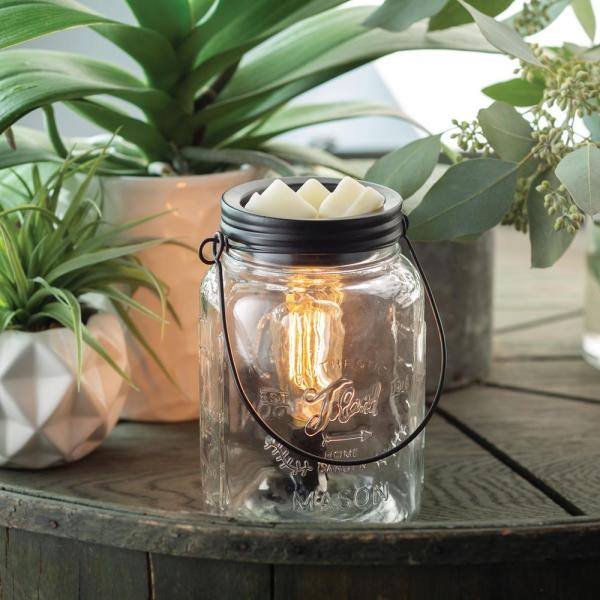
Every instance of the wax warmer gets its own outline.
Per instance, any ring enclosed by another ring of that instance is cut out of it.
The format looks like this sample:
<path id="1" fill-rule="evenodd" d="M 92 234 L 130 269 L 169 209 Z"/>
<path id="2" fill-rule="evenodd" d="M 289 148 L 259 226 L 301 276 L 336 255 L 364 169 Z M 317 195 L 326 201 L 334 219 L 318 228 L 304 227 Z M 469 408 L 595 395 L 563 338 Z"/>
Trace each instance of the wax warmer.
<path id="1" fill-rule="evenodd" d="M 243 207 L 254 192 L 262 192 L 272 180 L 260 180 L 238 186 L 223 194 L 221 230 L 201 245 L 200 258 L 212 265 L 201 286 L 199 343 L 201 391 L 200 408 L 202 498 L 207 511 L 252 520 L 321 520 L 394 523 L 407 519 L 418 510 L 423 482 L 424 429 L 438 401 L 445 367 L 445 345 L 441 323 L 429 287 L 410 243 L 406 240 L 415 265 L 403 256 L 400 244 L 408 225 L 399 195 L 391 189 L 364 181 L 386 198 L 382 210 L 357 217 L 316 220 L 271 218 L 250 213 Z M 433 305 L 443 350 L 439 388 L 427 411 L 425 401 L 425 346 L 424 291 Z M 297 190 L 307 178 L 284 178 L 284 182 Z M 318 178 L 331 191 L 339 180 Z"/>

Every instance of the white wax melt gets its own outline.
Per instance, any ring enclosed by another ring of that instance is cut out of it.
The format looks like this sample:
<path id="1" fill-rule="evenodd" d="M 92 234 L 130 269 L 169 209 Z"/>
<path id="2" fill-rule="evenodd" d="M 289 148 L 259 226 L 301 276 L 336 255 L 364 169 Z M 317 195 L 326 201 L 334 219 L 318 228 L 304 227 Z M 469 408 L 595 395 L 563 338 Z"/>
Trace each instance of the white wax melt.
<path id="1" fill-rule="evenodd" d="M 344 216 L 346 212 L 357 198 L 361 195 L 365 189 L 360 183 L 350 177 L 344 177 L 340 182 L 334 191 L 329 194 L 323 201 L 319 208 L 319 217 L 324 218 L 332 218 Z"/>
<path id="2" fill-rule="evenodd" d="M 254 193 L 245 206 L 248 211 L 265 216 L 274 217 L 296 219 L 307 219 L 316 218 L 318 212 L 311 204 L 307 202 L 281 180 L 275 179 L 262 194 Z"/>
<path id="3" fill-rule="evenodd" d="M 358 196 L 343 215 L 346 217 L 359 215 L 372 212 L 381 208 L 384 204 L 384 196 L 372 187 L 366 187 L 360 196 Z"/>
<path id="4" fill-rule="evenodd" d="M 314 208 L 318 210 L 322 202 L 329 194 L 329 190 L 317 180 L 312 178 L 306 181 L 297 191 L 297 194 L 303 198 L 307 202 L 311 204 Z"/>

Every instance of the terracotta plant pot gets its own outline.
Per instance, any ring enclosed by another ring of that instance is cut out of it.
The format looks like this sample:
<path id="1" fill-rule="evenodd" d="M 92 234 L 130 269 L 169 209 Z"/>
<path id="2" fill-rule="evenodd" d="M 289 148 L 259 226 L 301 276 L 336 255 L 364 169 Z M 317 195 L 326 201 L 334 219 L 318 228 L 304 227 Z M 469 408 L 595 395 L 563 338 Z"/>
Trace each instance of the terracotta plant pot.
<path id="1" fill-rule="evenodd" d="M 117 422 L 125 401 L 127 384 L 115 370 L 89 346 L 85 345 L 80 387 L 77 389 L 75 335 L 64 327 L 34 333 L 10 331 L 0 334 L 0 419 L 4 433 L 0 438 L 0 467 L 39 469 L 76 461 L 93 451 L 109 434 Z M 115 315 L 102 313 L 94 316 L 88 322 L 89 329 L 120 367 L 127 372 L 127 353 L 124 333 L 120 322 Z"/>
<path id="2" fill-rule="evenodd" d="M 171 383 L 144 349 L 130 335 L 128 346 L 133 380 L 140 389 L 129 392 L 122 417 L 127 419 L 146 421 L 184 421 L 196 418 L 199 412 L 197 330 L 199 310 L 199 285 L 206 269 L 198 259 L 193 249 L 197 248 L 200 241 L 216 232 L 219 226 L 221 196 L 228 188 L 255 178 L 257 173 L 250 169 L 203 176 L 163 178 L 124 177 L 102 179 L 102 185 L 108 219 L 113 222 L 124 222 L 166 211 L 172 212 L 136 228 L 133 236 L 158 236 L 174 238 L 190 246 L 192 250 L 172 245 L 165 245 L 146 251 L 141 255 L 145 265 L 163 280 L 170 288 L 170 300 L 181 322 L 181 328 L 172 322 L 166 326 L 162 338 L 160 324 L 140 315 L 132 314 L 134 320 L 177 383 Z M 149 291 L 139 289 L 134 298 L 156 311 L 160 310 L 159 302 Z"/>

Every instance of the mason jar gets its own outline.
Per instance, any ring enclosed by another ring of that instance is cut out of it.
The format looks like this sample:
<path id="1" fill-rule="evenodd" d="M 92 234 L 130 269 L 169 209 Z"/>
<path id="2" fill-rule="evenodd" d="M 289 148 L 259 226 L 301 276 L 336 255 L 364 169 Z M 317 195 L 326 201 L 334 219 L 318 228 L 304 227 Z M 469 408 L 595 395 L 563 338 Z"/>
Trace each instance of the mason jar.
<path id="1" fill-rule="evenodd" d="M 399 195 L 388 188 L 369 183 L 385 196 L 384 208 L 376 213 L 348 218 L 312 220 L 270 218 L 249 213 L 243 207 L 253 193 L 263 191 L 271 181 L 265 180 L 237 186 L 223 195 L 221 233 L 210 242 L 216 261 L 201 283 L 199 324 L 201 492 L 206 511 L 234 517 L 263 521 L 347 521 L 393 523 L 406 520 L 418 511 L 423 483 L 424 434 L 417 429 L 425 417 L 425 347 L 424 290 L 419 272 L 402 253 L 399 242 L 405 224 Z M 296 190 L 307 178 L 288 178 L 283 180 Z M 338 183 L 335 179 L 319 179 L 330 190 Z M 394 451 L 412 436 L 412 442 Z"/>

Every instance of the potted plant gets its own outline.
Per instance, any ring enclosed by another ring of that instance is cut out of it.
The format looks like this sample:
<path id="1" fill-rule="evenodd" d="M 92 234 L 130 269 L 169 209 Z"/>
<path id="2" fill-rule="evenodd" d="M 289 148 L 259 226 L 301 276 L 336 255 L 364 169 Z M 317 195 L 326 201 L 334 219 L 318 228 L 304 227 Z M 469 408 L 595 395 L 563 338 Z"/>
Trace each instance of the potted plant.
<path id="1" fill-rule="evenodd" d="M 4 192 L 0 194 L 0 411 L 5 431 L 0 441 L 0 466 L 36 469 L 74 461 L 94 450 L 109 434 L 119 418 L 130 380 L 123 324 L 131 324 L 130 310 L 159 321 L 164 319 L 130 297 L 129 290 L 140 287 L 151 289 L 166 303 L 164 286 L 134 255 L 137 251 L 158 245 L 163 240 L 153 239 L 125 242 L 120 237 L 137 224 L 108 225 L 103 218 L 101 204 L 89 194 L 89 184 L 102 156 L 90 161 L 81 156 L 79 168 L 69 159 L 43 183 L 38 167 L 33 167 L 30 183 L 22 179 L 20 189 L 15 189 L 7 202 Z M 90 170 L 65 203 L 62 192 L 64 185 L 83 169 Z M 113 312 L 103 309 L 102 301 L 112 304 Z M 132 327 L 143 345 L 147 341 Z"/>
<path id="2" fill-rule="evenodd" d="M 0 54 L 0 95 L 10 101 L 0 101 L 0 133 L 32 109 L 44 107 L 47 123 L 47 137 L 12 129 L 13 152 L 8 139 L 0 158 L 0 167 L 65 156 L 71 142 L 61 138 L 51 105 L 59 101 L 111 133 L 119 129 L 119 136 L 103 169 L 116 177 L 104 180 L 107 204 L 123 221 L 167 207 L 171 215 L 138 228 L 138 233 L 168 235 L 193 245 L 217 229 L 220 192 L 256 173 L 238 168 L 243 164 L 287 174 L 318 165 L 357 175 L 347 164 L 324 151 L 273 141 L 280 133 L 319 122 L 372 114 L 408 118 L 396 110 L 370 103 L 342 101 L 331 104 L 289 105 L 289 101 L 303 92 L 367 62 L 391 52 L 421 48 L 442 48 L 490 52 L 495 50 L 471 24 L 450 28 L 457 16 L 440 14 L 436 21 L 427 19 L 444 9 L 444 0 L 387 1 L 383 6 L 346 7 L 344 0 L 224 0 L 126 0 L 138 23 L 134 26 L 117 22 L 72 0 L 49 0 L 31 3 L 0 2 L 0 47 L 6 47 L 64 29 L 87 26 L 121 48 L 143 67 L 144 81 L 115 66 L 75 54 L 26 49 L 7 49 Z M 170 287 L 173 304 L 181 319 L 182 328 L 168 327 L 158 351 L 180 386 L 173 386 L 159 370 L 134 357 L 134 376 L 143 393 L 132 393 L 124 415 L 147 420 L 183 420 L 197 415 L 196 353 L 197 285 L 203 273 L 192 254 L 180 248 L 163 246 L 144 252 L 144 259 Z M 161 328 L 143 325 L 150 342 L 157 345 Z M 483 9 L 496 15 L 509 1 L 503 0 Z M 120 99 L 139 110 L 131 112 L 106 98 Z M 463 10 L 458 23 L 467 23 L 473 19 Z M 450 11 L 462 10 L 455 0 L 449 0 Z M 94 146 L 95 140 L 78 143 L 81 149 Z"/>

